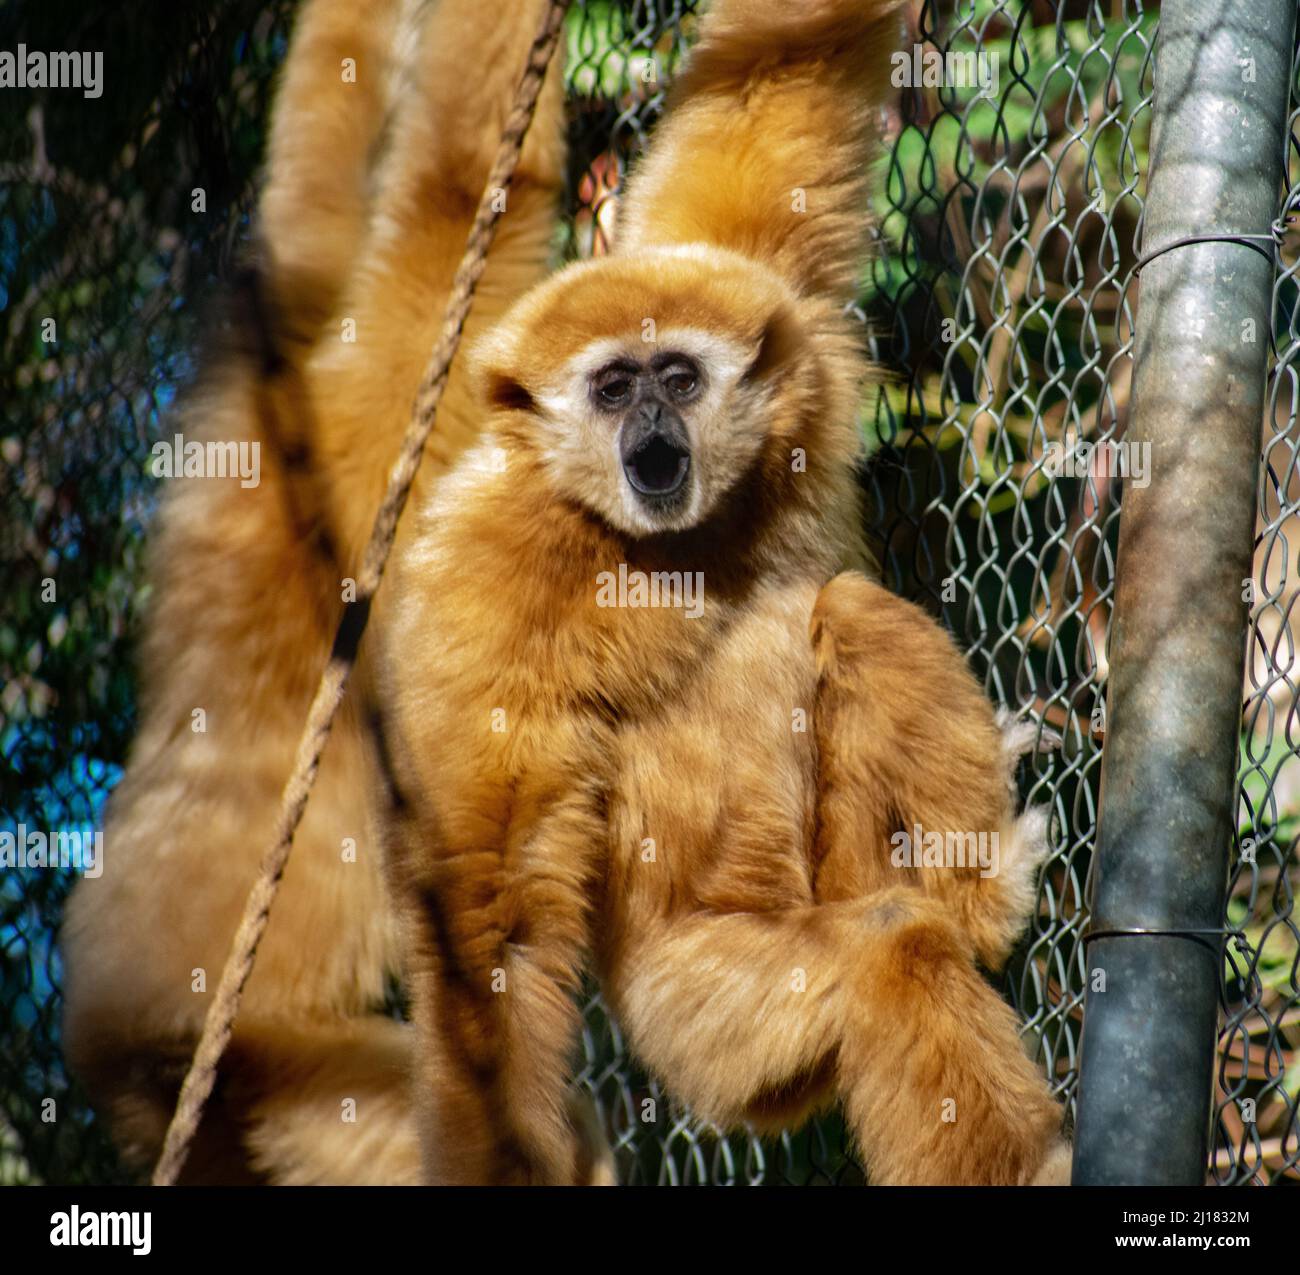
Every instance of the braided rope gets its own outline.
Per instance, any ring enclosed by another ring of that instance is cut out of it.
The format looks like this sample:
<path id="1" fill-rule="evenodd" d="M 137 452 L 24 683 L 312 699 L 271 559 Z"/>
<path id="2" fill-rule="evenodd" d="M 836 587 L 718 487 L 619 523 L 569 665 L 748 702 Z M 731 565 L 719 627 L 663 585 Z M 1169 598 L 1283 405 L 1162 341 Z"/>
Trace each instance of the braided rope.
<path id="1" fill-rule="evenodd" d="M 157 1187 L 176 1184 L 215 1083 L 218 1063 L 231 1037 L 238 1009 L 293 841 L 319 768 L 320 759 L 355 661 L 357 649 L 397 531 L 397 527 L 430 435 L 476 287 L 481 277 L 503 207 L 494 194 L 510 186 L 546 73 L 560 36 L 569 0 L 552 0 L 532 47 L 450 292 L 443 325 L 414 402 L 412 417 L 374 522 L 356 581 L 356 601 L 347 604 L 300 739 L 293 770 L 284 787 L 274 840 L 262 860 L 181 1090 L 151 1182 Z"/>

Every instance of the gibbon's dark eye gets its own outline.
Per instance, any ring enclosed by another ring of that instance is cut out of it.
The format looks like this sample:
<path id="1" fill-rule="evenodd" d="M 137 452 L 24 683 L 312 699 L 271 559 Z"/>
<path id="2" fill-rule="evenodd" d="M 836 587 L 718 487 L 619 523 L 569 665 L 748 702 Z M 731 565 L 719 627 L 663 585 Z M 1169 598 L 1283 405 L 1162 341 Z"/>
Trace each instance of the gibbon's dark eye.
<path id="1" fill-rule="evenodd" d="M 602 406 L 611 407 L 617 407 L 626 403 L 631 397 L 633 386 L 633 379 L 627 375 L 615 375 L 598 384 L 596 388 L 596 396 L 598 401 Z"/>
<path id="2" fill-rule="evenodd" d="M 675 397 L 684 398 L 690 396 L 696 388 L 698 383 L 698 378 L 693 371 L 685 370 L 680 370 L 674 372 L 667 377 L 666 384 Z"/>

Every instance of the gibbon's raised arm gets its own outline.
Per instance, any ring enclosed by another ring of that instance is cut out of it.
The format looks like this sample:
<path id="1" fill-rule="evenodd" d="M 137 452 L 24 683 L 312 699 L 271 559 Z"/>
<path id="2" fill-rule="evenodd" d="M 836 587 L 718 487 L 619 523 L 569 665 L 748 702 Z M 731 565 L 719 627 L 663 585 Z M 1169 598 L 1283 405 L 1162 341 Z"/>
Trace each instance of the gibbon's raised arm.
<path id="1" fill-rule="evenodd" d="M 656 245 L 703 242 L 732 249 L 779 271 L 801 294 L 825 294 L 844 303 L 852 299 L 866 244 L 867 166 L 873 154 L 878 112 L 890 89 L 889 56 L 901 42 L 900 0 L 716 0 L 686 70 L 670 95 L 669 107 L 648 156 L 634 174 L 620 213 L 616 252 L 625 253 Z"/>
<path id="2" fill-rule="evenodd" d="M 309 342 L 332 314 L 364 238 L 375 163 L 396 96 L 404 47 L 414 36 L 399 37 L 401 6 L 397 0 L 379 0 L 370 6 L 363 25 L 346 4 L 316 3 L 300 7 L 276 94 L 267 147 L 266 182 L 258 204 L 259 237 L 268 260 L 264 263 L 277 320 L 288 330 L 282 334 Z"/>

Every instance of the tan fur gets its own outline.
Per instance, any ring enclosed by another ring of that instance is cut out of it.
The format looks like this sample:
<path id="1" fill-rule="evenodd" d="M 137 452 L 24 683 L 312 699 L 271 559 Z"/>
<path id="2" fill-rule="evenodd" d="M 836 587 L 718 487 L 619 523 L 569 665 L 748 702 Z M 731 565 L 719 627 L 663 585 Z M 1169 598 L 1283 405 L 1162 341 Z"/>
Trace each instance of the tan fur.
<path id="1" fill-rule="evenodd" d="M 1008 755 L 989 704 L 947 635 L 924 612 L 860 576 L 848 573 L 836 577 L 820 592 L 813 615 L 812 634 L 818 669 L 816 712 L 822 797 L 814 866 L 817 896 L 831 901 L 866 894 L 898 883 L 900 872 L 885 855 L 862 856 L 861 846 L 887 846 L 895 829 L 998 834 L 996 873 L 983 877 L 975 866 L 947 871 L 913 868 L 910 881 L 946 904 L 986 968 L 1000 970 L 1034 903 L 1037 871 L 1047 850 L 1044 815 L 1036 811 L 1014 819 L 1013 755 Z"/>
<path id="2" fill-rule="evenodd" d="M 312 0 L 300 16 L 277 98 L 259 219 L 265 257 L 260 304 L 241 317 L 241 345 L 209 368 L 178 425 L 188 437 L 262 442 L 261 486 L 211 479 L 174 480 L 167 494 L 149 573 L 155 594 L 143 647 L 141 722 L 125 777 L 109 803 L 103 878 L 80 882 L 70 901 L 64 931 L 67 1053 L 132 1165 L 151 1163 L 273 823 L 304 719 L 341 610 L 342 578 L 353 575 L 445 306 L 446 296 L 543 4 L 535 0 L 485 8 L 480 0 L 445 0 L 432 4 Z M 399 968 L 399 949 L 370 808 L 374 785 L 363 668 L 344 718 L 336 725 L 263 942 L 188 1180 L 308 1182 L 412 1182 L 419 1177 L 408 1090 L 411 1031 L 381 1014 L 386 978 Z M 557 69 L 545 90 L 469 324 L 472 337 L 543 273 L 561 175 L 561 77 Z M 454 370 L 416 493 L 424 490 L 476 434 L 478 419 L 464 375 Z M 272 348 L 244 334 L 265 317 Z M 193 709 L 206 710 L 206 733 L 191 731 Z M 340 340 L 345 318 L 356 320 L 355 344 Z M 342 80 L 345 57 L 356 59 L 356 83 Z M 343 861 L 344 838 L 356 839 L 356 862 Z M 341 1118 L 345 1098 L 356 1100 L 356 1123 Z M 196 969 L 206 973 L 206 991 L 192 990 Z"/>
<path id="3" fill-rule="evenodd" d="M 874 1181 L 1016 1183 L 1060 1176 L 1059 1111 L 1019 1043 L 1014 1016 L 976 971 L 976 957 L 1000 962 L 1029 905 L 1042 825 L 1015 830 L 1006 759 L 991 711 L 952 645 L 923 615 L 841 568 L 861 558 L 853 473 L 862 353 L 842 314 L 863 252 L 863 175 L 898 27 L 894 0 L 714 0 L 688 71 L 626 199 L 616 255 L 564 270 L 523 300 L 478 350 L 488 434 L 420 509 L 384 639 L 382 698 L 389 711 L 390 841 L 417 1026 L 425 1172 L 432 1182 L 574 1182 L 585 1173 L 565 1098 L 578 1021 L 574 998 L 590 965 L 638 1056 L 701 1115 L 727 1125 L 785 1128 L 838 1095 Z M 658 512 L 631 498 L 592 376 L 610 358 L 635 364 L 682 349 L 701 365 L 703 384 L 681 411 L 694 467 L 682 502 Z M 1012 844 L 1006 881 L 953 872 L 895 874 L 888 866 L 890 833 L 916 819 L 944 830 L 1004 830 Z M 625 564 L 631 570 L 702 572 L 704 612 L 596 606 L 597 576 Z"/>

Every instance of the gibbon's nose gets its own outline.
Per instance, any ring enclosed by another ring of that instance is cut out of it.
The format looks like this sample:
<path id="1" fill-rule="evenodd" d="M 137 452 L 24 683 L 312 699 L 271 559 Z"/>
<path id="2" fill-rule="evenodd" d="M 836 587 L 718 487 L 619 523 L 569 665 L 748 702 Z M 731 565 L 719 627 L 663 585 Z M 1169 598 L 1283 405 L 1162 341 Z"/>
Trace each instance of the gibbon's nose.
<path id="1" fill-rule="evenodd" d="M 643 406 L 635 415 L 626 421 L 621 431 L 620 446 L 622 464 L 629 483 L 638 494 L 647 497 L 664 497 L 676 494 L 685 484 L 690 468 L 690 454 L 686 432 L 680 420 L 656 403 Z"/>

